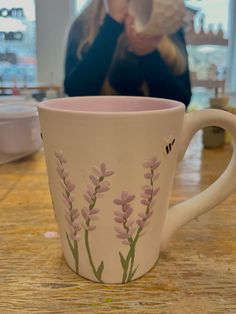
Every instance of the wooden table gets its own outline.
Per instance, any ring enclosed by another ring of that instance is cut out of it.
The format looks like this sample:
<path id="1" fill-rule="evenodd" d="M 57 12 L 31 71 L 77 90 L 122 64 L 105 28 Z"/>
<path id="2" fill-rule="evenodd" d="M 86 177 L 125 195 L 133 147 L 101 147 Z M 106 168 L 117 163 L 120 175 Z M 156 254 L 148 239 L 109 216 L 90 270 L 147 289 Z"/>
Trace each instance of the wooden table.
<path id="1" fill-rule="evenodd" d="M 92 283 L 75 275 L 68 267 L 64 261 L 53 213 L 49 192 L 43 151 L 20 161 L 0 166 L 0 313 L 103 313 L 168 313 L 172 314 L 201 313 L 236 314 L 236 193 L 233 194 L 218 207 L 182 228 L 171 241 L 168 252 L 162 253 L 157 264 L 148 274 L 134 282 L 124 285 L 104 285 Z M 222 171 L 229 160 L 232 150 L 229 144 L 222 149 L 202 150 L 201 135 L 199 134 L 194 138 L 193 143 L 187 153 L 184 161 L 178 167 L 171 203 L 178 202 L 195 194 L 211 183 Z"/>

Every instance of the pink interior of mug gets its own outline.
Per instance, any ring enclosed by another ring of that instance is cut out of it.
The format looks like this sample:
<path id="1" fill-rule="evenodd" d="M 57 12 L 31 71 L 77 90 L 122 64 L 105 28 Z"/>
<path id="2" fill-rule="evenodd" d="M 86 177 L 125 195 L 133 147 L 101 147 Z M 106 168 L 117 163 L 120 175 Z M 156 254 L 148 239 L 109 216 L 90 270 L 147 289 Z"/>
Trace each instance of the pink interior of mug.
<path id="1" fill-rule="evenodd" d="M 37 107 L 41 108 L 45 108 L 50 110 L 75 112 L 98 113 L 117 113 L 140 112 L 144 112 L 162 110 L 170 110 L 175 108 L 184 107 L 184 106 L 181 102 L 166 99 L 162 99 L 147 97 L 138 97 L 116 96 L 88 96 L 84 97 L 78 97 L 55 99 L 43 102 Z"/>

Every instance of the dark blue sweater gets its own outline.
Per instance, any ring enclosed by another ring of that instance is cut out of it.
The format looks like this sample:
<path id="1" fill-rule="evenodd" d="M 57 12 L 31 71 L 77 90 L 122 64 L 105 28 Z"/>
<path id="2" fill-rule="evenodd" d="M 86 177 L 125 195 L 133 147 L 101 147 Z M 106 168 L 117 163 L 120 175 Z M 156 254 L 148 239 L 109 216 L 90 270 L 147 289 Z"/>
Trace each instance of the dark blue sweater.
<path id="1" fill-rule="evenodd" d="M 64 88 L 67 95 L 72 96 L 80 96 L 99 95 L 105 80 L 108 77 L 110 85 L 121 95 L 142 95 L 141 86 L 145 81 L 149 90 L 149 96 L 154 97 L 174 99 L 183 102 L 187 107 L 191 97 L 191 87 L 188 67 L 182 75 L 176 76 L 173 74 L 169 67 L 161 57 L 157 50 L 144 56 L 139 56 L 127 51 L 122 59 L 118 60 L 115 65 L 111 68 L 113 56 L 116 49 L 118 39 L 123 31 L 123 26 L 115 21 L 108 14 L 104 20 L 103 24 L 99 30 L 94 41 L 78 59 L 77 55 L 77 51 L 79 39 L 73 41 L 69 37 L 65 62 L 65 73 Z M 180 30 L 175 34 L 185 47 L 184 31 Z M 74 36 L 75 28 L 72 26 L 69 36 Z M 78 34 L 79 37 L 79 30 L 77 30 Z"/>

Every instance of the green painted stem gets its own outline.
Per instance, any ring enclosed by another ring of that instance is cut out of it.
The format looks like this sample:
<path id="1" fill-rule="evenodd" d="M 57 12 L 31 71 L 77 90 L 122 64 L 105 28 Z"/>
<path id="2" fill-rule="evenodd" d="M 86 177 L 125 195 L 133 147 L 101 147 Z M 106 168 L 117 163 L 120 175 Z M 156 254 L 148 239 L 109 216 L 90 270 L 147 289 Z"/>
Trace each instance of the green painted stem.
<path id="1" fill-rule="evenodd" d="M 85 230 L 85 243 L 87 251 L 90 264 L 92 268 L 94 274 L 96 278 L 99 282 L 103 283 L 103 282 L 99 276 L 97 271 L 93 262 L 92 256 L 89 244 L 89 230 Z M 89 210 L 92 210 L 94 207 L 96 203 L 97 197 L 97 193 L 99 186 L 95 188 L 94 196 L 94 200 L 92 204 L 91 205 L 90 203 Z M 90 223 L 90 219 L 88 219 L 86 223 L 86 224 L 89 229 Z M 104 179 L 104 177 L 100 177 L 99 180 L 99 182 L 102 182 Z"/>
<path id="2" fill-rule="evenodd" d="M 135 250 L 137 242 L 139 238 L 141 231 L 142 233 L 143 228 L 141 227 L 139 227 L 137 232 L 135 238 L 130 246 L 130 254 L 131 262 L 130 269 L 128 277 L 127 282 L 131 281 L 133 277 L 133 269 L 135 257 Z M 153 183 L 154 172 L 155 171 L 151 170 L 151 175 L 150 184 L 152 188 L 152 192 L 149 199 L 149 203 L 150 205 L 151 204 L 153 197 L 154 181 Z M 149 213 L 150 209 L 149 204 L 146 208 L 146 215 Z"/>
<path id="3" fill-rule="evenodd" d="M 131 255 L 131 249 L 130 249 L 126 258 L 125 266 L 126 264 L 126 266 L 123 273 L 122 283 L 126 283 L 127 274 L 129 266 L 129 263 Z"/>
<path id="4" fill-rule="evenodd" d="M 85 243 L 87 251 L 90 264 L 92 268 L 94 274 L 96 278 L 99 282 L 103 283 L 103 281 L 99 278 L 94 264 L 93 261 L 90 249 L 89 243 L 88 232 L 89 234 L 88 230 L 85 230 Z"/>
<path id="5" fill-rule="evenodd" d="M 79 256 L 78 247 L 78 243 L 75 239 L 74 242 L 74 253 L 75 265 L 76 273 L 79 274 Z"/>
<path id="6" fill-rule="evenodd" d="M 132 275 L 134 263 L 135 257 L 135 249 L 139 236 L 139 235 L 142 230 L 143 229 L 139 227 L 139 229 L 138 230 L 135 238 L 132 245 L 131 244 L 130 251 L 131 263 L 128 277 L 127 282 L 131 281 L 132 279 Z"/>
<path id="7" fill-rule="evenodd" d="M 66 233 L 67 238 L 69 245 L 70 249 L 74 258 L 75 264 L 75 270 L 78 275 L 79 273 L 79 258 L 78 245 L 77 241 L 74 240 L 74 248 L 73 245 L 71 243 L 70 239 L 67 232 Z"/>

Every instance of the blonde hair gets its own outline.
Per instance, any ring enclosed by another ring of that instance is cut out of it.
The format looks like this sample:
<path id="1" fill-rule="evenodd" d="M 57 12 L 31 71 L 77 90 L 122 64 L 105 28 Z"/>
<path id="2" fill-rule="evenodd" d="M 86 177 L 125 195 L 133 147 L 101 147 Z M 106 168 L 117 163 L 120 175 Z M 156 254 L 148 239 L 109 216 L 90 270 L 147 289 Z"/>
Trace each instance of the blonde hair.
<path id="1" fill-rule="evenodd" d="M 104 6 L 103 1 L 99 0 L 94 1 L 92 0 L 87 0 L 84 7 L 82 11 L 76 19 L 74 23 L 79 25 L 77 26 L 81 28 L 81 32 L 80 36 L 81 37 L 76 39 L 80 41 L 80 44 L 78 46 L 77 52 L 78 56 L 80 55 L 83 48 L 87 43 L 92 43 L 100 26 L 102 23 L 105 16 L 105 10 Z"/>
<path id="2" fill-rule="evenodd" d="M 158 42 L 157 48 L 161 56 L 169 66 L 174 74 L 177 75 L 181 74 L 186 70 L 187 66 L 187 59 L 185 54 L 184 56 L 182 49 L 175 44 L 173 40 L 172 40 L 167 36 L 163 36 L 159 43 Z"/>

